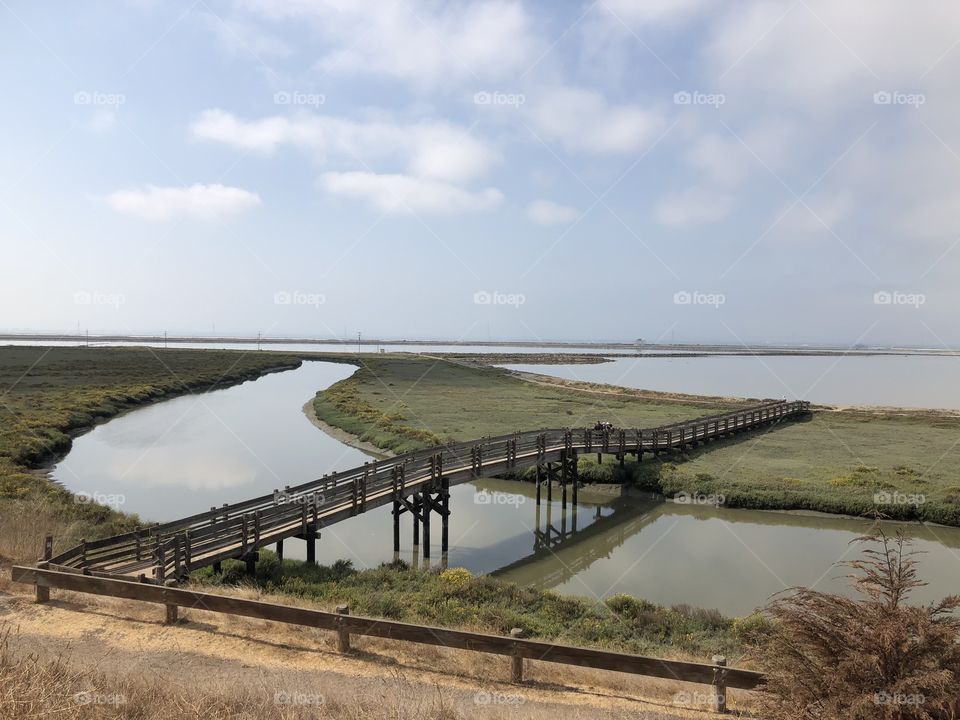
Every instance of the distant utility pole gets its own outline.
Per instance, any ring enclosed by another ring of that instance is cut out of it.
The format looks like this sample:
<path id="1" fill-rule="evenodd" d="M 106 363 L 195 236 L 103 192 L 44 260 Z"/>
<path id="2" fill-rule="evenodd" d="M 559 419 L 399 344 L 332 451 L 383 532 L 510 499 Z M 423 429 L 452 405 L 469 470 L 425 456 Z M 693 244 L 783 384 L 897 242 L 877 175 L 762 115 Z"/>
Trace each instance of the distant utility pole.
<path id="1" fill-rule="evenodd" d="M 86 329 L 86 347 L 89 347 L 89 329 Z"/>
<path id="2" fill-rule="evenodd" d="M 257 344 L 257 348 L 259 352 L 261 349 L 261 333 L 262 332 L 258 331 Z"/>
<path id="3" fill-rule="evenodd" d="M 168 346 L 167 343 L 167 332 L 165 329 L 164 334 L 164 347 L 166 350 Z"/>
<path id="4" fill-rule="evenodd" d="M 361 333 L 362 332 L 358 331 L 358 353 L 362 352 L 361 347 Z"/>

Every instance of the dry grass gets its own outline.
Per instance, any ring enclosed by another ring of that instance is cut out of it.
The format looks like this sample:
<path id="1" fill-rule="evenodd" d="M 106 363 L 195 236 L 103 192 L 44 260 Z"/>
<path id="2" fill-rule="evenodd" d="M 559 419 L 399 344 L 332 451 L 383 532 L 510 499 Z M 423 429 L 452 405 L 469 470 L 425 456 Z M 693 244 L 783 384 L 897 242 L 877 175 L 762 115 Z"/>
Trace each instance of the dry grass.
<path id="1" fill-rule="evenodd" d="M 526 662 L 524 685 L 509 685 L 509 658 L 374 638 L 353 637 L 353 651 L 346 655 L 336 652 L 333 633 L 193 609 L 181 611 L 181 622 L 173 627 L 161 624 L 162 608 L 149 604 L 56 591 L 51 604 L 34 605 L 25 586 L 14 586 L 16 595 L 4 597 L 0 586 L 0 637 L 4 626 L 18 628 L 3 644 L 0 666 L 0 718 L 63 717 L 152 718 L 328 718 L 467 718 L 561 720 L 576 718 L 670 720 L 713 717 L 704 710 L 708 687 L 545 663 Z M 274 703 L 276 691 L 322 693 L 325 703 L 305 709 Z M 120 694 L 124 702 L 117 705 L 102 704 L 92 709 L 77 705 L 73 695 L 87 691 L 104 700 Z M 478 695 L 507 700 L 501 704 L 477 705 Z M 731 697 L 731 703 L 742 710 L 751 693 Z M 255 597 L 250 589 L 236 594 Z"/>
<path id="2" fill-rule="evenodd" d="M 0 500 L 0 559 L 6 559 L 16 563 L 32 563 L 41 557 L 45 535 L 52 534 L 56 541 L 55 552 L 77 545 L 84 538 L 92 538 L 99 527 L 82 518 L 66 515 L 46 498 L 34 497 L 21 500 Z"/>
<path id="3" fill-rule="evenodd" d="M 344 701 L 321 694 L 284 690 L 267 691 L 223 684 L 218 692 L 192 690 L 168 684 L 147 675 L 116 675 L 83 669 L 62 658 L 47 660 L 11 646 L 10 630 L 0 639 L 0 718 L 12 720 L 59 717 L 81 720 L 111 718 L 137 718 L 141 720 L 312 720 L 316 718 L 351 718 L 404 720 L 427 717 L 443 720 L 456 720 L 464 716 L 452 708 L 448 699 L 440 692 L 427 695 L 397 672 L 388 674 L 387 693 Z"/>

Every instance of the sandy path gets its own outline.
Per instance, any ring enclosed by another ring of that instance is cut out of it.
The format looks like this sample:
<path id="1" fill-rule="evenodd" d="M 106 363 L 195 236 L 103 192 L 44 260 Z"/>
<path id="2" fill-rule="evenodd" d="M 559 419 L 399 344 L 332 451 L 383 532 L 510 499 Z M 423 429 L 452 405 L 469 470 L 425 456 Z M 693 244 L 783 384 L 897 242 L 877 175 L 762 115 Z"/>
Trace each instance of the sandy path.
<path id="1" fill-rule="evenodd" d="M 230 687 L 243 687 L 271 698 L 278 692 L 324 696 L 327 704 L 392 703 L 399 697 L 443 697 L 446 704 L 466 717 L 513 718 L 629 718 L 661 719 L 717 717 L 711 713 L 677 708 L 675 700 L 678 691 L 697 699 L 705 696 L 709 688 L 538 663 L 530 664 L 527 683 L 518 687 L 503 681 L 509 674 L 509 659 L 371 638 L 354 638 L 354 652 L 343 656 L 336 651 L 332 633 L 194 610 L 181 611 L 182 621 L 175 626 L 163 626 L 159 606 L 57 591 L 49 604 L 36 605 L 19 585 L 0 591 L 0 636 L 10 629 L 12 646 L 49 658 L 62 657 L 75 666 L 113 673 L 127 673 L 160 679 L 166 684 L 216 693 L 229 692 Z"/>

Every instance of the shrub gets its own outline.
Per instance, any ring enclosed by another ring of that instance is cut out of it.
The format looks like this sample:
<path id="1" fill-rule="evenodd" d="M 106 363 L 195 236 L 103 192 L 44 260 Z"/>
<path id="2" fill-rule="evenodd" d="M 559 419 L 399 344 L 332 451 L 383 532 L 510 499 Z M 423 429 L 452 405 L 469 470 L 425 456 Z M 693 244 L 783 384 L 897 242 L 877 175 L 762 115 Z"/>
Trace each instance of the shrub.
<path id="1" fill-rule="evenodd" d="M 936 604 L 920 607 L 905 604 L 912 590 L 925 584 L 917 578 L 916 563 L 902 534 L 892 541 L 881 532 L 859 539 L 871 543 L 861 560 L 842 564 L 854 570 L 849 578 L 861 597 L 854 599 L 802 588 L 795 589 L 774 601 L 767 610 L 777 622 L 762 650 L 768 675 L 766 715 L 772 720 L 808 718 L 822 720 L 936 720 L 956 717 L 960 710 L 957 689 L 960 678 L 960 618 L 953 613 L 960 607 L 960 596 L 950 596 Z"/>
<path id="2" fill-rule="evenodd" d="M 463 587 L 471 582 L 473 575 L 465 568 L 456 567 L 447 569 L 441 572 L 439 576 L 440 580 L 445 584 L 454 587 Z"/>

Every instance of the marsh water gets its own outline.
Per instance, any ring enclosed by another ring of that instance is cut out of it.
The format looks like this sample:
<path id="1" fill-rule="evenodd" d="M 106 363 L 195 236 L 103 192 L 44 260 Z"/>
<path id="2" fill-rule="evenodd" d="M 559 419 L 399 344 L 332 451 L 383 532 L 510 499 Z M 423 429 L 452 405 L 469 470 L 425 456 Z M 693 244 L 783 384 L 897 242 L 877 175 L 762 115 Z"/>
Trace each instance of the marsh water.
<path id="1" fill-rule="evenodd" d="M 668 605 L 686 603 L 740 616 L 763 604 L 770 595 L 792 585 L 813 585 L 821 589 L 843 589 L 842 570 L 832 567 L 836 561 L 854 558 L 858 550 L 849 543 L 868 528 L 867 523 L 854 519 L 683 505 L 647 497 L 608 497 L 582 490 L 578 508 L 562 511 L 557 493 L 552 504 L 535 505 L 532 484 L 492 479 L 452 487 L 449 566 L 463 566 L 475 573 L 493 573 L 514 581 L 596 599 L 623 592 Z M 168 520 L 262 494 L 361 464 L 370 457 L 315 428 L 301 408 L 316 392 L 354 372 L 351 366 L 307 361 L 298 369 L 269 375 L 226 389 L 172 399 L 124 414 L 77 438 L 70 453 L 51 472 L 65 487 L 154 521 Z M 346 557 L 360 569 L 393 559 L 390 509 L 383 507 L 323 530 L 317 549 L 317 562 L 328 563 Z M 927 586 L 916 597 L 929 601 L 957 590 L 960 583 L 960 529 L 905 525 L 899 526 L 916 537 Z M 405 517 L 400 557 L 417 565 L 425 562 L 411 545 L 412 528 Z M 303 542 L 289 539 L 284 547 L 286 557 L 306 557 Z M 441 563 L 439 546 L 433 546 L 433 564 Z"/>
<path id="2" fill-rule="evenodd" d="M 603 364 L 549 365 L 505 365 L 510 369 L 555 376 L 570 380 L 609 384 L 648 390 L 706 395 L 761 398 L 782 397 L 835 405 L 867 405 L 937 409 L 960 409 L 960 356 L 903 355 L 841 356 L 728 356 L 618 358 Z"/>

